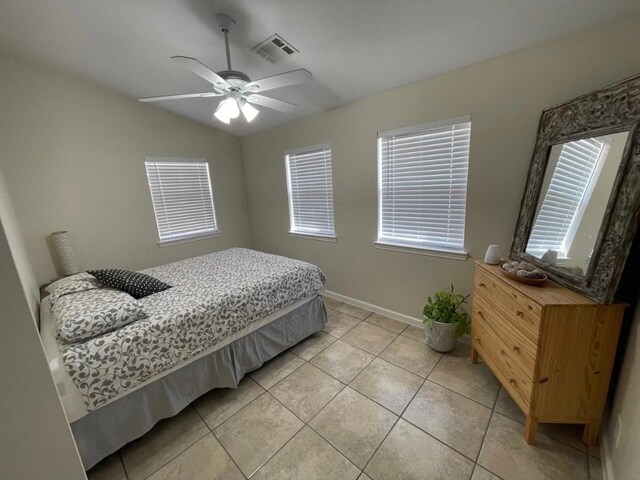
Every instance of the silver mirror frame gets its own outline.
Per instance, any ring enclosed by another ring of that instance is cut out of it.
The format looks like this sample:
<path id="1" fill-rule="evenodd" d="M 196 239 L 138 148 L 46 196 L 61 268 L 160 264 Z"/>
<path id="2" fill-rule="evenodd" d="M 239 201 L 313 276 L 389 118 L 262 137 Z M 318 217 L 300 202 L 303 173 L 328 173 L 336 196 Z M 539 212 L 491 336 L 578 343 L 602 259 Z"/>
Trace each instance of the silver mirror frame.
<path id="1" fill-rule="evenodd" d="M 640 74 L 542 111 L 537 138 L 514 235 L 511 251 L 511 258 L 530 262 L 543 270 L 554 280 L 602 304 L 612 304 L 640 219 Z M 591 137 L 623 132 L 628 131 L 629 135 L 595 246 L 593 256 L 587 271 L 582 275 L 549 264 L 525 252 L 535 216 L 550 151 L 553 145 Z"/>

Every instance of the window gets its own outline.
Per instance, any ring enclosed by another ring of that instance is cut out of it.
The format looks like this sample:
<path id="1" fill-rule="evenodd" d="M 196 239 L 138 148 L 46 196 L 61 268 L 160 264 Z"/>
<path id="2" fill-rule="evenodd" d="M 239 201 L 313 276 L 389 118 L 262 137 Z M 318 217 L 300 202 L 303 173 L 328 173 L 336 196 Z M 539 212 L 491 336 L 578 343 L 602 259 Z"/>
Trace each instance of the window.
<path id="1" fill-rule="evenodd" d="M 209 171 L 208 162 L 204 159 L 148 158 L 145 164 L 155 215 L 159 236 L 160 244 L 178 242 L 193 238 L 215 234 L 219 232 L 216 220 Z"/>
<path id="2" fill-rule="evenodd" d="M 470 117 L 466 116 L 403 129 L 380 133 L 378 137 L 378 214 L 379 222 L 377 243 L 381 244 L 450 253 L 456 258 L 461 254 L 466 258 L 464 250 L 464 236 L 468 167 L 471 124 Z"/>
<path id="3" fill-rule="evenodd" d="M 608 151 L 608 143 L 597 138 L 591 138 L 570 142 L 562 145 L 554 171 L 539 211 L 527 245 L 526 253 L 540 257 L 550 250 L 556 251 L 561 258 L 566 258 L 570 248 L 585 207 L 587 205 L 603 162 L 599 160 L 606 158 Z"/>
<path id="4" fill-rule="evenodd" d="M 287 152 L 285 157 L 286 161 L 290 216 L 290 233 L 333 238 L 335 234 L 334 220 L 331 151 L 330 145 L 326 144 Z"/>

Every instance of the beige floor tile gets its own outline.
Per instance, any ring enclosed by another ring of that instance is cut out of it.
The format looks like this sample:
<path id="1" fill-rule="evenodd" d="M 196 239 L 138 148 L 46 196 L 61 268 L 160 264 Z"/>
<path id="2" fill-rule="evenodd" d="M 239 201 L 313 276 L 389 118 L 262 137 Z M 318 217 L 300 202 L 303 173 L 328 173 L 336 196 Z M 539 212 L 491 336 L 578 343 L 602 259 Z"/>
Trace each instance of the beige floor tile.
<path id="1" fill-rule="evenodd" d="M 501 480 L 500 478 L 482 467 L 476 464 L 471 480 Z"/>
<path id="2" fill-rule="evenodd" d="M 474 463 L 402 419 L 400 419 L 366 467 L 365 472 L 373 480 L 401 479 L 406 480 L 444 479 L 449 480 L 468 480 L 472 474 Z"/>
<path id="3" fill-rule="evenodd" d="M 367 475 L 364 473 L 362 473 L 358 479 L 359 480 L 371 480 L 371 478 Z"/>
<path id="4" fill-rule="evenodd" d="M 336 338 L 324 332 L 316 332 L 290 349 L 290 351 L 308 361 L 327 347 L 334 342 Z"/>
<path id="5" fill-rule="evenodd" d="M 402 416 L 405 419 L 459 452 L 475 461 L 480 450 L 485 432 L 491 416 L 491 410 L 469 399 L 427 380 Z"/>
<path id="6" fill-rule="evenodd" d="M 375 313 L 366 318 L 366 322 L 370 323 L 379 327 L 384 328 L 398 334 L 402 333 L 402 332 L 409 327 L 406 323 L 395 320 L 380 314 Z"/>
<path id="7" fill-rule="evenodd" d="M 557 440 L 584 452 L 587 452 L 587 447 L 582 441 L 582 436 L 584 429 L 584 425 L 558 424 L 539 424 L 538 432 Z M 501 388 L 496 402 L 495 411 L 523 425 L 525 421 L 525 416 L 516 404 L 511 398 L 504 388 Z"/>
<path id="8" fill-rule="evenodd" d="M 298 479 L 303 480 L 355 480 L 360 472 L 352 463 L 309 427 L 305 426 L 302 430 L 275 455 L 253 476 L 252 480 Z"/>
<path id="9" fill-rule="evenodd" d="M 330 375 L 347 384 L 357 376 L 373 359 L 373 355 L 342 341 L 338 340 L 312 359 L 311 363 L 324 371 Z"/>
<path id="10" fill-rule="evenodd" d="M 250 377 L 267 390 L 305 363 L 303 359 L 289 352 L 284 352 L 273 359 L 265 363 L 263 366 L 249 374 Z"/>
<path id="11" fill-rule="evenodd" d="M 603 480 L 604 478 L 603 469 L 602 464 L 600 459 L 592 456 L 589 456 L 589 464 L 590 480 Z"/>
<path id="12" fill-rule="evenodd" d="M 420 377 L 377 357 L 350 383 L 350 387 L 354 389 L 399 415 L 402 413 L 422 384 L 424 380 Z"/>
<path id="13" fill-rule="evenodd" d="M 303 427 L 303 423 L 269 394 L 265 393 L 213 431 L 214 434 L 245 475 L 249 477 L 272 456 Z"/>
<path id="14" fill-rule="evenodd" d="M 200 398 L 193 403 L 194 407 L 206 423 L 210 429 L 214 429 L 227 419 L 264 392 L 264 389 L 249 377 L 245 377 L 240 383 L 237 389 L 228 388 L 220 389 L 215 389 Z"/>
<path id="15" fill-rule="evenodd" d="M 373 312 L 345 303 L 337 307 L 336 310 L 356 318 L 362 320 L 366 319 Z"/>
<path id="16" fill-rule="evenodd" d="M 344 303 L 342 302 L 334 299 L 327 296 L 323 296 L 323 300 L 324 302 L 326 307 L 331 309 L 335 309 Z"/>
<path id="17" fill-rule="evenodd" d="M 598 445 L 590 447 L 588 447 L 589 455 L 593 456 L 599 459 L 601 459 L 601 451 L 600 444 L 598 444 Z"/>
<path id="18" fill-rule="evenodd" d="M 537 444 L 533 446 L 526 444 L 522 436 L 522 425 L 510 419 L 499 414 L 494 414 L 492 418 L 487 432 L 478 463 L 482 466 L 505 480 L 520 480 L 525 478 L 529 480 L 584 480 L 588 479 L 586 455 L 560 442 L 538 433 L 537 438 Z"/>
<path id="19" fill-rule="evenodd" d="M 525 420 L 525 416 L 523 413 L 507 392 L 503 387 L 501 387 L 498 396 L 495 406 L 495 411 L 509 418 L 522 424 L 524 424 Z"/>
<path id="20" fill-rule="evenodd" d="M 345 334 L 360 323 L 360 320 L 335 310 L 329 310 L 327 313 L 327 322 L 324 331 L 335 337 L 339 338 Z"/>
<path id="21" fill-rule="evenodd" d="M 444 355 L 438 364 L 433 370 L 428 378 L 432 381 L 446 387 L 472 399 L 492 409 L 501 385 L 486 365 L 482 364 L 472 364 L 468 358 L 464 358 L 453 355 Z"/>
<path id="22" fill-rule="evenodd" d="M 397 336 L 397 334 L 380 327 L 362 321 L 361 323 L 344 335 L 341 339 L 370 353 L 376 355 L 383 351 Z"/>
<path id="23" fill-rule="evenodd" d="M 450 353 L 450 354 L 458 356 L 464 358 L 468 360 L 470 359 L 471 351 L 471 344 L 460 341 L 457 341 L 455 347 Z M 481 363 L 482 361 L 480 358 L 479 360 Z"/>
<path id="24" fill-rule="evenodd" d="M 433 351 L 424 344 L 404 336 L 398 336 L 379 356 L 379 357 L 408 370 L 424 378 L 428 376 L 431 371 L 441 358 L 442 354 Z"/>
<path id="25" fill-rule="evenodd" d="M 343 384 L 311 364 L 306 364 L 270 389 L 270 393 L 303 421 L 307 422 L 344 388 Z"/>
<path id="26" fill-rule="evenodd" d="M 584 425 L 568 424 L 539 424 L 538 428 L 538 432 L 548 436 L 554 439 L 562 442 L 574 448 L 587 453 L 588 447 L 582 441 L 582 437 L 584 430 Z"/>
<path id="27" fill-rule="evenodd" d="M 364 467 L 395 423 L 398 417 L 369 399 L 352 389 L 347 387 L 322 410 L 309 424 L 315 430 L 361 469 Z"/>
<path id="28" fill-rule="evenodd" d="M 424 329 L 422 328 L 411 325 L 401 333 L 402 335 L 411 338 L 420 342 L 424 343 L 425 339 L 424 334 Z"/>
<path id="29" fill-rule="evenodd" d="M 213 435 L 209 434 L 181 454 L 152 475 L 148 480 L 244 480 L 243 476 L 231 459 Z"/>
<path id="30" fill-rule="evenodd" d="M 139 439 L 129 444 L 122 449 L 122 456 L 127 473 L 130 480 L 143 480 L 210 432 L 206 425 L 190 405 L 176 416 L 159 422 L 152 430 Z"/>
<path id="31" fill-rule="evenodd" d="M 127 480 L 126 476 L 119 452 L 116 452 L 103 460 L 87 472 L 87 476 L 88 480 Z"/>

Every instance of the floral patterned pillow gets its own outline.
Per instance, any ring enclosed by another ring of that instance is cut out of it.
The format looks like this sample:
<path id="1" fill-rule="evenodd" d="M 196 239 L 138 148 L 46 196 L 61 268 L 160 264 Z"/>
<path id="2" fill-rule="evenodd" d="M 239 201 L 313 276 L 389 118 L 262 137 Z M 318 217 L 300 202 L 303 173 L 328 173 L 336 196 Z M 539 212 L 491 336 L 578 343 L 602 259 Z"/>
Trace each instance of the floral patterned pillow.
<path id="1" fill-rule="evenodd" d="M 93 276 L 85 272 L 83 272 L 56 281 L 45 288 L 45 291 L 50 294 L 51 307 L 55 304 L 58 299 L 66 295 L 74 293 L 103 288 L 99 281 Z"/>
<path id="2" fill-rule="evenodd" d="M 121 291 L 109 289 L 93 289 L 59 296 L 52 308 L 52 314 L 56 323 L 59 339 L 64 343 L 72 343 L 98 336 L 116 329 L 135 321 L 147 318 L 143 304 L 139 302 L 129 295 Z"/>

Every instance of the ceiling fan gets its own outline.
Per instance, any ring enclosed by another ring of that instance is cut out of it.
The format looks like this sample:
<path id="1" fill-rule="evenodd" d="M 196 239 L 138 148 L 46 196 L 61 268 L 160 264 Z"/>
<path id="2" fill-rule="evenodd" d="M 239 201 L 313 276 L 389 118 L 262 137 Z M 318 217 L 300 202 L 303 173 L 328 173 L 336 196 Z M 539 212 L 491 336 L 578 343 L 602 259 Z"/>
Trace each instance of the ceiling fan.
<path id="1" fill-rule="evenodd" d="M 232 69 L 230 56 L 228 34 L 236 23 L 230 16 L 219 13 L 216 17 L 220 30 L 224 33 L 227 64 L 227 69 L 216 73 L 195 58 L 183 56 L 176 56 L 170 57 L 210 83 L 214 91 L 201 93 L 190 93 L 171 95 L 140 98 L 139 101 L 150 102 L 189 98 L 226 97 L 218 104 L 213 116 L 222 122 L 228 124 L 242 113 L 247 122 L 251 122 L 260 112 L 252 104 L 261 106 L 288 113 L 295 111 L 296 105 L 256 93 L 301 83 L 308 80 L 312 77 L 311 73 L 304 69 L 300 69 L 254 81 L 250 81 L 248 74 Z"/>

